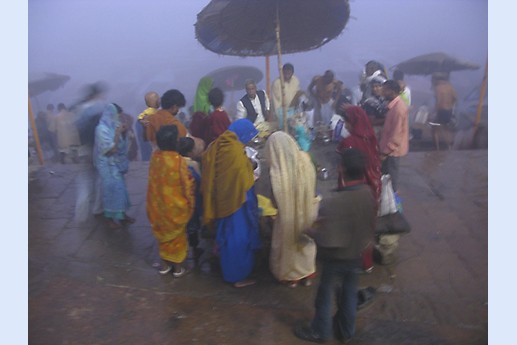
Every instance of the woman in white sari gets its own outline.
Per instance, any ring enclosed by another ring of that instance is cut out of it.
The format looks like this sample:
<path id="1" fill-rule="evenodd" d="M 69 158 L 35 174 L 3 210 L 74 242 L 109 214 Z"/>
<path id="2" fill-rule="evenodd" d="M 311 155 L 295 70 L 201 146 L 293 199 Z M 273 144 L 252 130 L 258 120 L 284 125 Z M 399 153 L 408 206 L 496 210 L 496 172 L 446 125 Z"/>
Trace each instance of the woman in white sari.
<path id="1" fill-rule="evenodd" d="M 280 131 L 272 134 L 267 140 L 265 150 L 265 156 L 270 167 L 270 176 L 274 202 L 278 210 L 272 234 L 270 261 L 270 268 L 275 278 L 291 287 L 295 287 L 300 283 L 306 286 L 311 285 L 311 279 L 315 277 L 316 266 L 315 262 L 316 252 L 315 242 L 305 234 L 306 230 L 311 227 L 317 217 L 320 197 L 315 196 L 316 174 L 315 168 L 308 154 L 302 151 L 294 139 L 287 133 Z"/>

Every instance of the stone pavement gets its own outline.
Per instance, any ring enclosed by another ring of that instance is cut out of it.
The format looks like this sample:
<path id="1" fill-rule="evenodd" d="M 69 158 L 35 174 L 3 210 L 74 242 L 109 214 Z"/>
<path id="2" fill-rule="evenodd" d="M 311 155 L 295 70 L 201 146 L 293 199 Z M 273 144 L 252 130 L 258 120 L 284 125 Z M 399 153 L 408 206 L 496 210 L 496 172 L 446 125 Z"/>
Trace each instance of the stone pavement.
<path id="1" fill-rule="evenodd" d="M 160 260 L 145 212 L 145 204 L 148 163 L 132 161 L 127 178 L 128 189 L 133 206 L 128 213 L 137 219 L 136 223 L 119 230 L 110 230 L 102 220 L 93 217 L 84 224 L 76 224 L 73 220 L 75 197 L 75 177 L 84 166 L 80 164 L 48 164 L 32 171 L 29 177 L 28 210 L 29 265 L 28 332 L 29 344 L 214 344 L 309 344 L 294 337 L 291 330 L 298 321 L 311 319 L 317 285 L 291 289 L 277 283 L 267 269 L 267 241 L 259 256 L 255 273 L 258 284 L 239 290 L 223 282 L 217 267 L 209 257 L 208 245 L 205 264 L 195 268 L 186 277 L 160 276 L 153 264 Z M 374 302 L 357 316 L 357 335 L 351 344 L 383 345 L 398 344 L 488 344 L 488 154 L 487 150 L 467 151 L 411 152 L 401 163 L 401 194 L 405 214 L 413 231 L 401 238 L 397 262 L 388 266 L 377 265 L 371 274 L 361 276 L 360 285 L 379 288 Z M 334 173 L 331 168 L 329 181 L 318 181 L 318 190 L 325 192 L 335 185 Z M 315 159 L 329 165 L 324 154 L 316 153 Z"/>

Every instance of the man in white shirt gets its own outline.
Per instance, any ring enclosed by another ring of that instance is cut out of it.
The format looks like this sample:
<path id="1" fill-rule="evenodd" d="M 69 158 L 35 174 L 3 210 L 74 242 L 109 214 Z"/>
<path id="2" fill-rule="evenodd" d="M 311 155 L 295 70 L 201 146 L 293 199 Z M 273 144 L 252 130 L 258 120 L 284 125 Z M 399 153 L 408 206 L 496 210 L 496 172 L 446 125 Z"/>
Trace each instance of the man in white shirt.
<path id="1" fill-rule="evenodd" d="M 236 119 L 246 118 L 256 125 L 262 122 L 269 120 L 270 103 L 266 93 L 262 90 L 257 90 L 255 81 L 250 79 L 245 82 L 246 93 L 237 104 L 237 112 Z"/>
<path id="2" fill-rule="evenodd" d="M 292 116 L 295 111 L 293 103 L 293 99 L 299 95 L 300 89 L 300 83 L 298 79 L 294 74 L 294 66 L 289 63 L 285 63 L 282 68 L 282 73 L 284 78 L 284 82 L 285 102 L 287 110 L 288 115 Z M 279 78 L 275 79 L 272 85 L 272 100 L 273 106 L 272 113 L 276 114 L 277 118 L 280 128 L 282 128 L 283 120 L 282 90 L 280 76 Z"/>

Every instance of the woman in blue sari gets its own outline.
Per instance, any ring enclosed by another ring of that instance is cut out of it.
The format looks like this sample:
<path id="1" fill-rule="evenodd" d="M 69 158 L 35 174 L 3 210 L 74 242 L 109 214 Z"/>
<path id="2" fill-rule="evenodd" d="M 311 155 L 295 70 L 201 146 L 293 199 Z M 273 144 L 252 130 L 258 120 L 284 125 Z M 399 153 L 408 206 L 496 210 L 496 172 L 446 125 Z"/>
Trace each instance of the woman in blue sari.
<path id="1" fill-rule="evenodd" d="M 259 133 L 249 119 L 240 119 L 231 124 L 229 128 L 209 145 L 202 158 L 202 167 L 203 223 L 216 228 L 216 241 L 219 252 L 221 266 L 224 280 L 231 283 L 236 287 L 242 287 L 256 283 L 248 277 L 253 269 L 255 261 L 255 253 L 260 247 L 258 208 L 258 203 L 254 188 L 254 177 L 252 164 L 245 152 L 245 145 Z"/>
<path id="2" fill-rule="evenodd" d="M 128 158 L 128 141 L 126 137 L 127 128 L 121 121 L 120 115 L 122 112 L 122 108 L 115 104 L 108 104 L 104 110 L 95 131 L 94 163 L 102 181 L 102 189 L 104 212 L 104 216 L 108 220 L 108 224 L 113 230 L 121 227 L 123 223 L 134 223 L 134 219 L 126 215 L 126 211 L 130 208 L 130 203 L 124 176 L 127 172 L 129 163 Z"/>

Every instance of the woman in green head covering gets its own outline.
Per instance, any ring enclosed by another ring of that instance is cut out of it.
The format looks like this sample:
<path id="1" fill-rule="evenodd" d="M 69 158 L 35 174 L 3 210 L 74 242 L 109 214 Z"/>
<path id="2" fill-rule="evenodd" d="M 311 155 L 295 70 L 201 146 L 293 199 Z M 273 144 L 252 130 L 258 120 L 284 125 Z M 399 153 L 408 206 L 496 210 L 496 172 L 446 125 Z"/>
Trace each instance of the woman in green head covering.
<path id="1" fill-rule="evenodd" d="M 213 85 L 213 80 L 209 77 L 203 77 L 199 81 L 195 97 L 194 104 L 194 109 L 193 107 L 194 112 L 202 112 L 208 114 L 210 110 L 210 104 L 208 98 L 208 92 L 212 89 Z"/>
<path id="2" fill-rule="evenodd" d="M 192 116 L 192 120 L 189 129 L 192 136 L 197 137 L 203 139 L 206 144 L 208 138 L 208 134 L 207 129 L 209 128 L 208 119 L 208 115 L 210 111 L 210 103 L 208 99 L 208 93 L 212 88 L 213 84 L 213 80 L 209 77 L 203 77 L 199 81 L 195 97 L 193 108 L 194 112 Z"/>

